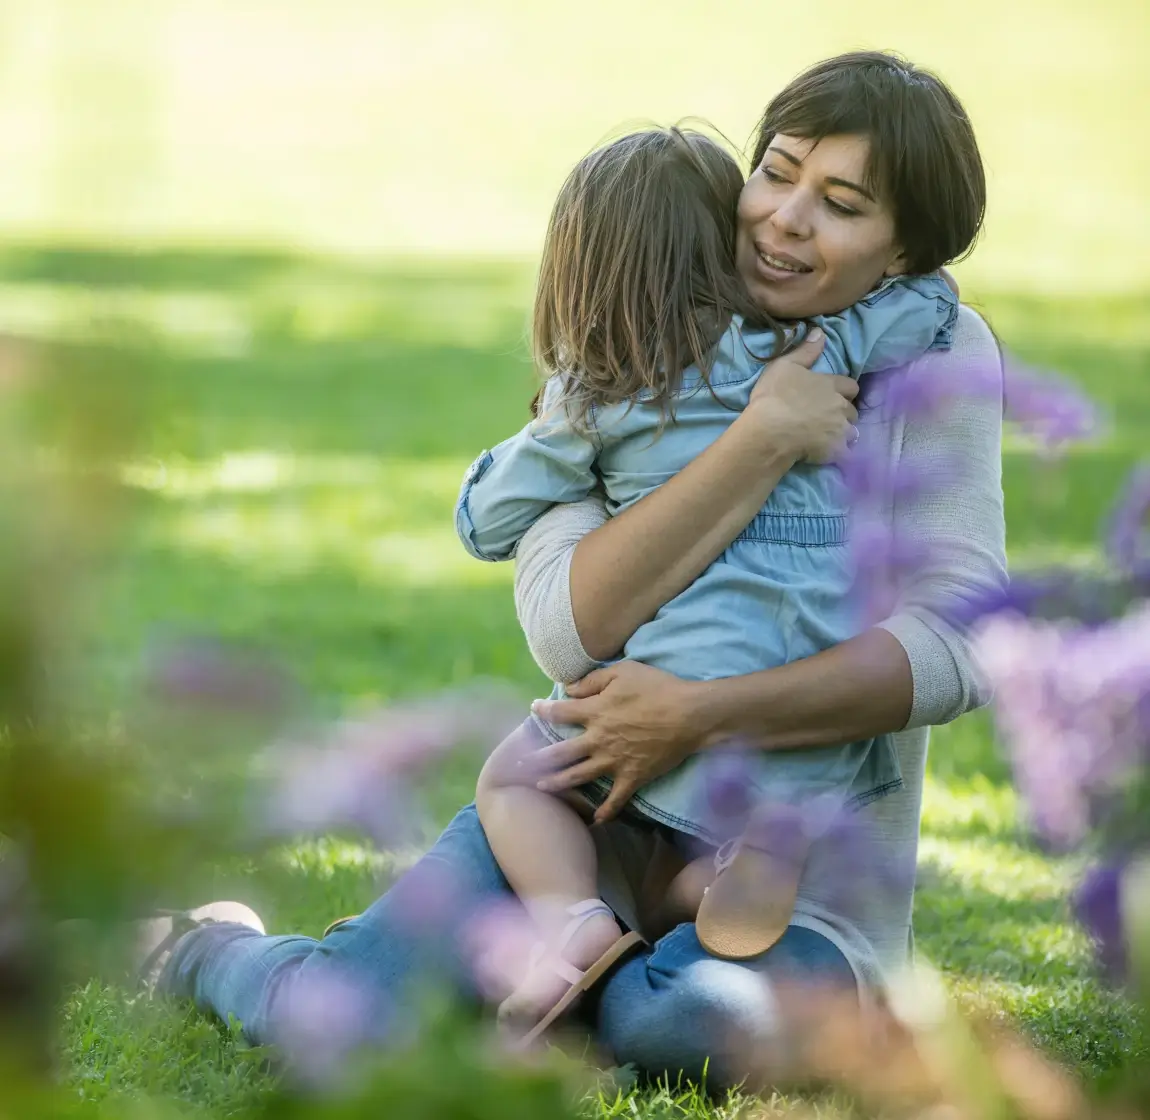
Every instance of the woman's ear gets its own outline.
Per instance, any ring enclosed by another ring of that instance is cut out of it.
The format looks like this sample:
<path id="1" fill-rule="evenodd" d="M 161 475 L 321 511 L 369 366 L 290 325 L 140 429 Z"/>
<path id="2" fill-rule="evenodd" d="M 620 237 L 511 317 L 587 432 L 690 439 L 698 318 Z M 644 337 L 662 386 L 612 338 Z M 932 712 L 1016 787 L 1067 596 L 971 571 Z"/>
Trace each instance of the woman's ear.
<path id="1" fill-rule="evenodd" d="M 890 263 L 884 271 L 884 277 L 890 277 L 897 276 L 906 274 L 908 269 L 908 254 L 904 252 L 900 252 Z"/>

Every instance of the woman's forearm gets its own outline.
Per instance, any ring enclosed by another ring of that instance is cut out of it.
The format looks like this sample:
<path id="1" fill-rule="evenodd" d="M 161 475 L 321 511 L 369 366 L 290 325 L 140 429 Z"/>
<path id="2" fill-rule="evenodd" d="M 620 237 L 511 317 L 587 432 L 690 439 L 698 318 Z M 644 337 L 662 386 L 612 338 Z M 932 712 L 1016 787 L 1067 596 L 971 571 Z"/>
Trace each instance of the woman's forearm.
<path id="1" fill-rule="evenodd" d="M 811 657 L 745 676 L 702 682 L 693 686 L 692 717 L 701 741 L 712 746 L 735 739 L 763 749 L 803 748 L 847 743 L 903 729 L 909 720 L 914 696 L 912 668 L 902 644 L 886 630 L 875 628 Z"/>
<path id="2" fill-rule="evenodd" d="M 651 619 L 662 606 L 692 583 L 750 522 L 796 459 L 782 443 L 765 450 L 761 426 L 748 422 L 746 413 L 736 419 L 729 430 L 678 474 L 631 507 L 583 538 L 573 552 L 570 573 L 571 608 L 580 639 L 589 656 L 603 661 L 616 655 L 639 626 Z"/>

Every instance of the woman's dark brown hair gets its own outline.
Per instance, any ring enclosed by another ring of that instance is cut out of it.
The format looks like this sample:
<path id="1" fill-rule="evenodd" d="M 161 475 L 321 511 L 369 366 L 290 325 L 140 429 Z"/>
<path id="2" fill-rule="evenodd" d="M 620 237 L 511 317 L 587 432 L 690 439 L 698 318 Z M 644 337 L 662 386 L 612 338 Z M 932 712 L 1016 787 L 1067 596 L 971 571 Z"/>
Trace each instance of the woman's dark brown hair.
<path id="1" fill-rule="evenodd" d="M 981 228 L 986 204 L 985 173 L 971 123 L 959 100 L 939 78 L 887 52 L 865 51 L 845 54 L 817 63 L 795 79 L 770 102 L 760 123 L 752 163 L 758 168 L 775 134 L 783 134 L 816 141 L 831 135 L 862 135 L 871 142 L 866 185 L 893 209 L 897 243 L 906 255 L 909 273 L 928 273 L 969 253 Z"/>
<path id="2" fill-rule="evenodd" d="M 761 323 L 764 315 L 752 305 L 735 265 L 736 209 L 744 179 L 736 160 L 722 145 L 702 132 L 674 127 L 638 131 L 597 149 L 582 160 L 564 183 L 553 209 L 543 253 L 533 315 L 533 350 L 541 373 L 560 378 L 568 418 L 577 429 L 587 430 L 594 407 L 639 399 L 657 404 L 668 417 L 683 369 L 695 363 L 707 377 L 712 350 L 736 312 Z"/>

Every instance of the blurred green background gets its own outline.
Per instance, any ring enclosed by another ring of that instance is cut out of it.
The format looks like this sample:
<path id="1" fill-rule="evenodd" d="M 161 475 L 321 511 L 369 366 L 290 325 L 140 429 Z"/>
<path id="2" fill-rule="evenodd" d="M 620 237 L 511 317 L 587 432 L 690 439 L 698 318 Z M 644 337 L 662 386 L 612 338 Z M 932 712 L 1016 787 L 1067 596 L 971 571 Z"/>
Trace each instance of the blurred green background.
<path id="1" fill-rule="evenodd" d="M 585 0 L 577 6 L 516 0 L 441 0 L 425 5 L 373 0 L 39 0 L 34 4 L 7 1 L 2 8 L 3 107 L 0 125 L 8 156 L 0 194 L 4 229 L 22 237 L 292 245 L 296 248 L 450 256 L 532 255 L 555 191 L 574 159 L 625 121 L 704 116 L 742 144 L 769 97 L 804 64 L 858 46 L 894 47 L 951 81 L 974 119 L 989 168 L 992 203 L 985 242 L 964 276 L 993 289 L 1130 291 L 1150 284 L 1150 217 L 1144 202 L 1150 159 L 1145 143 L 1150 87 L 1148 17 L 1145 1 L 983 0 L 930 8 L 900 0 L 810 0 L 800 5 L 731 0 L 716 5 L 648 0 Z"/>
<path id="2" fill-rule="evenodd" d="M 129 319 L 150 332 L 161 420 L 124 473 L 139 507 L 91 636 L 101 679 L 115 697 L 156 628 L 209 630 L 267 646 L 292 666 L 323 705 L 336 710 L 497 674 L 517 682 L 526 697 L 545 690 L 514 621 L 510 567 L 473 563 L 456 542 L 449 517 L 461 473 L 477 452 L 521 426 L 534 385 L 524 343 L 533 265 L 555 190 L 583 151 L 626 123 L 705 116 L 741 145 L 769 97 L 808 62 L 855 46 L 893 47 L 948 79 L 973 116 L 989 170 L 990 204 L 984 240 L 958 273 L 964 292 L 1018 355 L 1074 376 L 1111 410 L 1108 434 L 1053 467 L 1010 438 L 1004 457 L 1011 563 L 1099 563 L 1098 532 L 1122 478 L 1150 443 L 1150 66 L 1150 10 L 1144 0 L 970 0 L 962 5 L 811 0 L 805 3 L 455 0 L 419 5 L 387 0 L 10 0 L 0 7 L 0 329 L 47 338 L 86 336 L 106 317 Z M 916 924 L 921 947 L 965 1003 L 1018 1014 L 1028 1032 L 1091 1075 L 1105 1076 L 1145 1048 L 1133 1018 L 1092 980 L 1087 947 L 1061 901 L 1075 869 L 1032 848 L 983 713 L 935 733 Z M 148 1009 L 96 984 L 70 999 L 65 1040 L 71 1081 L 90 1097 L 151 1087 L 227 1111 L 260 1082 L 234 1040 L 177 1009 Z M 219 889 L 259 902 L 271 926 L 318 932 L 331 918 L 366 905 L 398 859 L 334 839 L 285 849 L 269 860 L 219 869 Z M 471 793 L 474 759 L 437 775 L 432 797 L 440 822 Z"/>

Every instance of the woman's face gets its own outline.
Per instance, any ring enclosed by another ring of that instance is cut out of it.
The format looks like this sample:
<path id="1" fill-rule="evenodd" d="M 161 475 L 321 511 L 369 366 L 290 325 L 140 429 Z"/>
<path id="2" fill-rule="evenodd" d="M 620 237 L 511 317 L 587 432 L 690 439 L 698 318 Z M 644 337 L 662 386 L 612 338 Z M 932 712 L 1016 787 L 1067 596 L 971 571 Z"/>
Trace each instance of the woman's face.
<path id="1" fill-rule="evenodd" d="M 777 134 L 741 192 L 738 210 L 737 265 L 755 303 L 777 318 L 794 319 L 841 311 L 870 291 L 883 277 L 905 272 L 904 254 L 895 241 L 893 216 L 888 206 L 871 195 L 864 185 L 870 141 L 857 135 L 829 136 L 818 142 Z"/>

